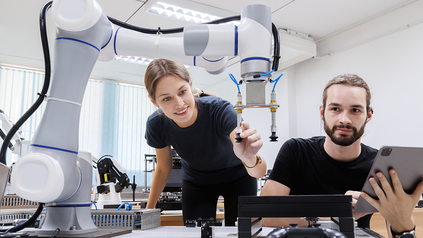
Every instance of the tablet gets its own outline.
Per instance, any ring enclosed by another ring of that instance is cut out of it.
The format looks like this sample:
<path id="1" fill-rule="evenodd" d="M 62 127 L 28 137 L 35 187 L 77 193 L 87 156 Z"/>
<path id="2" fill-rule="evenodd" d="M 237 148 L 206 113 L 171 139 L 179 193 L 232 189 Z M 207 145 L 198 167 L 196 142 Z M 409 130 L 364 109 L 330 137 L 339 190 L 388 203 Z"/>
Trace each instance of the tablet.
<path id="1" fill-rule="evenodd" d="M 391 180 L 388 172 L 391 168 L 395 169 L 405 192 L 409 194 L 413 193 L 416 187 L 423 179 L 423 147 L 410 147 L 388 146 L 382 146 L 379 150 L 363 187 L 362 191 L 377 199 L 376 195 L 369 181 L 368 181 L 370 177 L 374 177 L 380 186 L 380 183 L 376 176 L 376 172 L 382 172 L 392 186 Z M 355 207 L 355 212 L 377 212 L 377 210 L 364 199 L 360 196 Z"/>

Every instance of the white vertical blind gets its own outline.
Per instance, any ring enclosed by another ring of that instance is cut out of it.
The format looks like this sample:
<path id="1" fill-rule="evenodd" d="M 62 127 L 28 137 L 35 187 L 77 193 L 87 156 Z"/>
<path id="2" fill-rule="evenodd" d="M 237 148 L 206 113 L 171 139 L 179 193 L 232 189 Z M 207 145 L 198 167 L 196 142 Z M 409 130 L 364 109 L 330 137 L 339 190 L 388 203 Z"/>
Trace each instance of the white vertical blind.
<path id="1" fill-rule="evenodd" d="M 104 155 L 110 155 L 116 158 L 126 170 L 131 182 L 135 174 L 138 189 L 144 186 L 144 154 L 154 154 L 154 150 L 148 146 L 144 137 L 147 117 L 156 109 L 148 98 L 146 89 L 140 86 L 114 83 L 94 80 L 90 80 L 85 91 L 81 112 L 79 134 L 79 150 L 89 151 L 98 159 Z M 35 101 L 38 97 L 37 93 L 41 90 L 44 79 L 44 73 L 10 68 L 0 67 L 0 108 L 8 115 L 12 122 L 16 122 Z M 31 139 L 42 116 L 45 106 L 44 102 L 41 107 L 33 114 L 21 128 L 25 139 Z M 8 151 L 7 160 L 8 166 L 19 158 Z M 151 186 L 151 174 L 147 179 L 148 186 Z"/>

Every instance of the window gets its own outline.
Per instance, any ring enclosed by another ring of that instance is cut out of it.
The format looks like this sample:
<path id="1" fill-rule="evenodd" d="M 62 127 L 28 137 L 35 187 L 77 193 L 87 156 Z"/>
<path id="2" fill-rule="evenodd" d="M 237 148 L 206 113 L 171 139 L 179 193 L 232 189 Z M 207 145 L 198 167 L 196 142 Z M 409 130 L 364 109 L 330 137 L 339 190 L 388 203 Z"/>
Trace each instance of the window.
<path id="1" fill-rule="evenodd" d="M 79 150 L 89 151 L 98 159 L 104 155 L 110 155 L 116 158 L 126 170 L 128 176 L 132 182 L 134 174 L 139 191 L 144 185 L 144 154 L 155 154 L 154 149 L 148 146 L 144 137 L 147 118 L 156 108 L 148 98 L 146 89 L 142 86 L 123 84 L 105 81 L 89 80 L 83 100 L 81 112 L 79 134 Z M 44 80 L 44 73 L 19 69 L 0 67 L 0 109 L 15 123 L 35 101 L 38 97 L 37 93 L 41 90 Z M 21 129 L 23 137 L 29 141 L 34 134 L 37 126 L 41 119 L 45 105 L 45 101 L 40 108 L 25 122 Z M 17 160 L 18 156 L 8 151 L 7 162 L 9 166 Z M 150 187 L 152 179 L 149 172 L 147 180 Z"/>

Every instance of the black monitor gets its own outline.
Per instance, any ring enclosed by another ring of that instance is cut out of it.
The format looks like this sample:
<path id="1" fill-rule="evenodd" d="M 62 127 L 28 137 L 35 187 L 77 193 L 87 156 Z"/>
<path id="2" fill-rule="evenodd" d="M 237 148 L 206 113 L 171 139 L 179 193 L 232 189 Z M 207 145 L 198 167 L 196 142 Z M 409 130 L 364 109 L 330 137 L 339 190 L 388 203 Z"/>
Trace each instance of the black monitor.
<path id="1" fill-rule="evenodd" d="M 178 192 L 182 191 L 182 185 L 181 168 L 181 164 L 180 159 L 173 159 L 173 166 L 168 180 L 163 191 L 164 192 Z"/>

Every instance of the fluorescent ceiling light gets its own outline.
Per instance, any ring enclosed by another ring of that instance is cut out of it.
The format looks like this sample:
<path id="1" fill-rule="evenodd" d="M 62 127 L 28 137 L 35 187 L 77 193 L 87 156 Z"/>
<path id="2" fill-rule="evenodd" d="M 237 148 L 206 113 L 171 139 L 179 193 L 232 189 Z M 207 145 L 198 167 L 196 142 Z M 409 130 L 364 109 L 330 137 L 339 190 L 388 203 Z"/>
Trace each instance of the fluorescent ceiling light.
<path id="1" fill-rule="evenodd" d="M 157 2 L 149 8 L 147 12 L 171 18 L 190 22 L 195 23 L 205 23 L 216 20 L 221 19 L 221 17 L 188 9 L 165 3 L 161 2 Z"/>
<path id="2" fill-rule="evenodd" d="M 221 19 L 221 17 L 188 9 L 165 3 L 161 2 L 157 2 L 149 8 L 147 12 L 170 18 L 181 20 L 194 23 L 205 23 L 216 20 Z M 152 59 L 135 56 L 124 56 L 118 55 L 114 57 L 114 60 L 137 64 L 148 65 L 152 60 Z M 240 21 L 235 21 L 226 23 L 224 24 L 233 24 L 238 25 Z M 190 66 L 185 65 L 186 69 Z"/>
<path id="3" fill-rule="evenodd" d="M 148 65 L 152 60 L 153 59 L 146 58 L 135 56 L 126 56 L 116 55 L 114 58 L 114 60 L 126 62 L 131 63 L 144 65 Z"/>
<path id="4" fill-rule="evenodd" d="M 144 65 L 149 65 L 153 60 L 154 59 L 140 57 L 138 56 L 128 56 L 116 55 L 113 60 L 120 61 L 124 62 L 137 64 Z M 185 68 L 189 68 L 190 66 L 184 64 Z"/>

